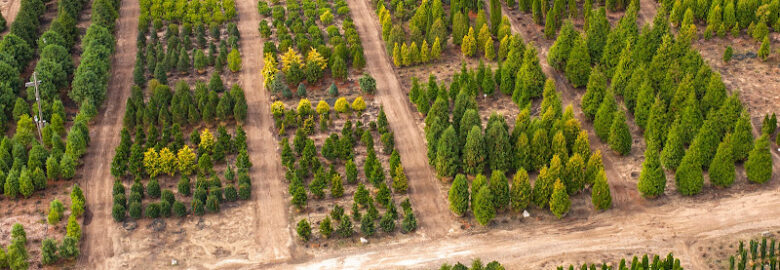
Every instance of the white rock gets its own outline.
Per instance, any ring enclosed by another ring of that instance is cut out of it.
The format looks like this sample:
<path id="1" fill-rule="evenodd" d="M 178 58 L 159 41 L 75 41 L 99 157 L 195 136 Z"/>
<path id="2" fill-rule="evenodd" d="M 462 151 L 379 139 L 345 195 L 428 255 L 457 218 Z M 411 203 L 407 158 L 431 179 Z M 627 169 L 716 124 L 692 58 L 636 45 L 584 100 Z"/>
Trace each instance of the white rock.
<path id="1" fill-rule="evenodd" d="M 525 219 L 526 218 L 530 217 L 530 213 L 526 210 L 525 209 L 522 215 Z"/>
<path id="2" fill-rule="evenodd" d="M 178 265 L 178 260 L 174 259 L 171 260 L 171 265 L 174 266 Z"/>
<path id="3" fill-rule="evenodd" d="M 362 244 L 367 244 L 368 242 L 368 240 L 362 237 L 361 236 L 360 240 Z"/>

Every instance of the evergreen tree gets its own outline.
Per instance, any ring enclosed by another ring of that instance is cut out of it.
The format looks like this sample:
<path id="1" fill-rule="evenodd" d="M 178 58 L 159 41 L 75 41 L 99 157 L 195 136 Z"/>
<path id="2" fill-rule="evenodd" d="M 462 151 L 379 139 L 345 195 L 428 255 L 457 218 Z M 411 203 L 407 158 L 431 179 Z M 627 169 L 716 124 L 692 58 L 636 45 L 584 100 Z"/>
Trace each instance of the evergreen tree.
<path id="1" fill-rule="evenodd" d="M 596 177 L 591 196 L 593 205 L 596 210 L 605 210 L 611 207 L 612 204 L 612 200 L 609 186 L 607 182 L 606 175 L 603 169 L 598 172 Z"/>
<path id="2" fill-rule="evenodd" d="M 631 150 L 632 140 L 630 131 L 628 126 L 626 123 L 625 112 L 619 110 L 614 113 L 614 118 L 611 125 L 610 130 L 609 137 L 608 141 L 611 149 L 617 152 L 622 155 L 627 155 Z"/>
<path id="3" fill-rule="evenodd" d="M 580 38 L 574 39 L 574 45 L 569 55 L 565 70 L 567 79 L 571 82 L 574 87 L 577 88 L 584 86 L 589 82 L 590 70 L 591 72 L 590 64 L 591 62 L 589 53 L 584 40 Z"/>
<path id="4" fill-rule="evenodd" d="M 565 174 L 564 181 L 567 188 L 567 192 L 570 194 L 573 194 L 583 189 L 585 184 L 585 161 L 579 153 L 574 153 L 569 159 L 565 167 L 566 172 Z"/>
<path id="5" fill-rule="evenodd" d="M 480 127 L 474 125 L 468 133 L 467 139 L 464 147 L 462 161 L 463 159 L 463 169 L 465 173 L 473 175 L 482 172 L 485 167 L 486 154 L 485 151 L 485 144 Z"/>
<path id="6" fill-rule="evenodd" d="M 749 154 L 747 161 L 745 163 L 745 168 L 748 180 L 755 183 L 762 184 L 771 179 L 772 175 L 772 160 L 769 145 L 769 136 L 765 134 L 755 141 L 754 147 Z"/>
<path id="7" fill-rule="evenodd" d="M 301 219 L 297 224 L 296 232 L 300 239 L 307 243 L 310 238 L 311 234 L 311 228 L 309 222 L 305 219 Z"/>
<path id="8" fill-rule="evenodd" d="M 612 91 L 607 91 L 595 116 L 593 125 L 596 135 L 603 141 L 608 141 L 613 120 L 615 119 L 615 113 L 617 110 L 617 105 Z"/>
<path id="9" fill-rule="evenodd" d="M 466 177 L 462 174 L 458 174 L 453 181 L 452 185 L 448 193 L 448 197 L 450 204 L 450 210 L 457 215 L 462 216 L 468 210 L 469 206 L 469 190 L 468 183 Z"/>
<path id="10" fill-rule="evenodd" d="M 325 238 L 329 238 L 333 231 L 332 223 L 330 217 L 326 216 L 320 223 L 319 227 L 319 231 L 321 235 Z M 340 217 L 337 219 L 340 220 Z"/>
<path id="11" fill-rule="evenodd" d="M 595 68 L 590 74 L 588 81 L 586 93 L 583 96 L 580 104 L 584 113 L 589 119 L 593 119 L 598 111 L 600 105 L 604 99 L 606 92 L 607 83 L 606 78 L 599 68 Z"/>
<path id="12" fill-rule="evenodd" d="M 770 43 L 768 35 L 765 35 L 758 51 L 758 56 L 762 61 L 766 61 L 771 51 Z M 766 25 L 762 23 L 758 24 L 760 25 L 764 25 L 765 28 L 767 26 Z"/>
<path id="13" fill-rule="evenodd" d="M 566 64 L 571 52 L 572 48 L 577 45 L 578 41 L 576 40 L 581 39 L 573 24 L 569 19 L 563 25 L 557 39 L 549 50 L 547 60 L 549 64 L 558 70 L 565 70 Z M 591 65 L 588 62 L 588 67 Z"/>
<path id="14" fill-rule="evenodd" d="M 610 31 L 610 24 L 606 17 L 606 13 L 604 8 L 600 7 L 595 12 L 591 12 L 591 16 L 586 16 L 587 24 L 586 37 L 586 41 L 592 62 L 594 62 L 601 59 L 602 53 L 607 40 L 607 37 Z M 589 12 L 589 9 L 584 12 Z"/>
<path id="15" fill-rule="evenodd" d="M 699 164 L 699 160 L 696 156 L 695 150 L 688 150 L 681 162 L 675 173 L 675 180 L 677 189 L 682 195 L 689 196 L 695 195 L 702 191 L 701 190 L 703 185 L 702 166 Z"/>
<path id="16" fill-rule="evenodd" d="M 524 168 L 519 168 L 514 177 L 512 185 L 510 192 L 510 203 L 511 209 L 517 212 L 521 211 L 527 208 L 531 200 L 532 196 L 532 191 L 530 183 L 528 174 Z"/>
<path id="17" fill-rule="evenodd" d="M 751 132 L 752 126 L 751 128 L 750 120 L 747 114 L 743 113 L 738 119 L 736 124 L 732 138 L 733 152 L 733 156 L 736 161 L 743 161 L 747 159 L 750 152 L 753 148 L 753 142 L 754 138 Z"/>
<path id="18" fill-rule="evenodd" d="M 728 187 L 732 185 L 735 179 L 736 175 L 733 152 L 732 138 L 730 134 L 727 134 L 719 145 L 716 154 L 709 168 L 709 175 L 710 181 L 714 186 L 723 187 Z"/>
<path id="19" fill-rule="evenodd" d="M 508 132 L 506 129 L 505 125 L 490 125 L 489 123 L 486 133 L 485 140 L 487 145 L 486 149 L 488 158 L 488 163 L 491 170 L 509 170 L 514 162 L 512 159 L 512 149 Z"/>
<path id="20" fill-rule="evenodd" d="M 458 168 L 459 164 L 459 150 L 457 146 L 458 139 L 454 129 L 451 125 L 442 134 L 438 141 L 436 158 L 436 170 L 438 175 L 442 177 L 448 177 L 454 175 Z"/>
<path id="21" fill-rule="evenodd" d="M 351 237 L 353 233 L 353 228 L 352 223 L 348 216 L 347 215 L 343 215 L 340 222 L 339 221 L 339 226 L 337 230 L 340 236 L 345 237 L 343 238 Z"/>
<path id="22" fill-rule="evenodd" d="M 643 196 L 651 198 L 663 195 L 666 184 L 666 177 L 660 162 L 657 145 L 653 144 L 650 144 L 645 151 L 645 159 L 642 166 L 642 170 L 636 187 Z"/>
<path id="23" fill-rule="evenodd" d="M 596 150 L 589 158 L 586 167 L 586 183 L 592 185 L 593 185 L 598 171 L 605 169 L 602 162 L 602 156 L 600 150 Z"/>
<path id="24" fill-rule="evenodd" d="M 488 186 L 482 186 L 476 196 L 475 204 L 473 207 L 474 215 L 476 219 L 481 225 L 485 226 L 494 218 L 496 213 L 495 208 L 493 204 L 493 197 Z"/>
<path id="25" fill-rule="evenodd" d="M 523 97 L 532 98 L 539 97 L 542 93 L 546 77 L 542 70 L 537 54 L 537 52 L 534 46 L 529 46 L 529 48 L 524 51 L 523 61 L 518 74 L 518 81 L 516 85 L 515 90 L 512 97 L 514 102 L 519 104 Z M 517 88 L 517 84 L 520 84 L 521 88 Z"/>
<path id="26" fill-rule="evenodd" d="M 554 182 L 553 191 L 549 203 L 550 210 L 559 219 L 569 211 L 571 204 L 568 194 L 564 185 L 559 178 Z"/>
<path id="27" fill-rule="evenodd" d="M 490 178 L 489 185 L 490 189 L 493 196 L 493 204 L 494 208 L 501 209 L 505 208 L 509 204 L 510 200 L 510 190 L 506 176 L 504 172 L 500 170 L 494 170 L 491 175 L 491 180 Z"/>

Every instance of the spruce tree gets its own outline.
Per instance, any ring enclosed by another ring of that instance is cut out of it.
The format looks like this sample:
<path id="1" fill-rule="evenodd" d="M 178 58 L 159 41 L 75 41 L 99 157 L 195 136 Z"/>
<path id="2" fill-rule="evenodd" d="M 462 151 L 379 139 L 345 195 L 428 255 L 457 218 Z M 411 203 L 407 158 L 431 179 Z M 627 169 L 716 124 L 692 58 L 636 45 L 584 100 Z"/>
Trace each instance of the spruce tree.
<path id="1" fill-rule="evenodd" d="M 749 154 L 747 161 L 745 163 L 745 168 L 748 180 L 755 183 L 762 184 L 771 179 L 772 175 L 772 159 L 769 147 L 769 136 L 765 134 L 755 141 L 754 147 Z"/>
<path id="2" fill-rule="evenodd" d="M 632 140 L 630 131 L 628 126 L 626 123 L 625 112 L 619 110 L 614 113 L 614 118 L 611 125 L 610 130 L 609 137 L 608 141 L 611 149 L 617 152 L 622 155 L 627 155 L 631 150 Z"/>
<path id="3" fill-rule="evenodd" d="M 709 168 L 709 177 L 710 181 L 714 186 L 723 187 L 728 187 L 732 185 L 735 179 L 736 175 L 733 152 L 732 138 L 730 134 L 727 134 L 719 145 L 715 156 Z"/>
<path id="4" fill-rule="evenodd" d="M 531 200 L 532 195 L 532 191 L 530 183 L 528 174 L 525 169 L 519 167 L 515 174 L 511 188 L 510 193 L 510 206 L 513 211 L 517 212 L 522 211 L 527 208 Z"/>
<path id="5" fill-rule="evenodd" d="M 571 204 L 568 194 L 564 185 L 560 179 L 556 179 L 553 187 L 553 191 L 549 202 L 549 206 L 552 213 L 559 219 L 569 211 Z"/>
<path id="6" fill-rule="evenodd" d="M 475 204 L 473 208 L 474 215 L 479 224 L 485 226 L 494 218 L 496 213 L 495 208 L 493 204 L 493 196 L 488 186 L 482 186 L 476 196 Z"/>
<path id="7" fill-rule="evenodd" d="M 695 195 L 701 192 L 703 184 L 702 167 L 697 159 L 695 151 L 689 149 L 681 162 L 675 173 L 675 180 L 677 189 L 682 195 L 689 196 Z"/>
<path id="8" fill-rule="evenodd" d="M 458 216 L 462 216 L 468 210 L 469 206 L 469 190 L 468 183 L 466 177 L 462 174 L 458 174 L 455 178 L 449 191 L 448 197 L 450 204 L 450 210 Z"/>
<path id="9" fill-rule="evenodd" d="M 603 169 L 597 173 L 591 196 L 593 205 L 596 210 L 605 210 L 611 207 L 612 203 L 612 199 L 609 186 L 606 178 L 606 174 Z"/>

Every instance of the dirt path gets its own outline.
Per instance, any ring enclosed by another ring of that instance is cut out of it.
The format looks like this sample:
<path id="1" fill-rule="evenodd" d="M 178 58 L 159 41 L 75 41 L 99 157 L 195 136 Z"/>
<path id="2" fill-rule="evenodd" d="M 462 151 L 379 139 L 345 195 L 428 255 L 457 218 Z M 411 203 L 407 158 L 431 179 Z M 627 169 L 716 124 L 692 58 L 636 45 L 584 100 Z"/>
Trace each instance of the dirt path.
<path id="1" fill-rule="evenodd" d="M 776 196 L 778 191 L 776 184 L 771 190 L 767 189 L 757 193 L 705 201 L 695 198 L 642 211 L 615 210 L 599 215 L 585 222 L 569 222 L 565 221 L 509 231 L 492 231 L 482 234 L 418 243 L 371 247 L 360 253 L 337 253 L 304 263 L 277 265 L 276 269 L 350 269 L 383 268 L 388 269 L 412 267 L 416 269 L 431 269 L 445 262 L 452 263 L 456 261 L 467 262 L 476 257 L 482 258 L 483 262 L 499 259 L 509 269 L 554 269 L 554 265 L 610 260 L 614 263 L 621 257 L 647 252 L 665 254 L 672 251 L 681 258 L 682 264 L 686 269 L 707 269 L 697 258 L 701 259 L 702 250 L 709 248 L 712 241 L 743 235 L 777 230 L 780 219 L 780 197 Z"/>
<path id="2" fill-rule="evenodd" d="M 420 233 L 424 239 L 442 237 L 458 225 L 448 209 L 448 202 L 441 196 L 439 180 L 435 176 L 428 164 L 426 153 L 427 149 L 423 136 L 423 131 L 417 127 L 414 113 L 407 104 L 408 97 L 403 92 L 399 79 L 392 66 L 389 58 L 385 52 L 380 35 L 380 27 L 373 11 L 365 0 L 348 0 L 347 2 L 352 12 L 354 21 L 362 42 L 367 62 L 366 70 L 377 80 L 377 98 L 384 106 L 391 128 L 395 132 L 396 144 L 409 181 L 409 193 L 413 208 L 416 210 Z"/>
<path id="3" fill-rule="evenodd" d="M 91 142 L 84 160 L 84 166 L 78 171 L 84 174 L 79 180 L 87 199 L 87 212 L 84 219 L 81 255 L 78 261 L 79 268 L 108 269 L 107 259 L 114 256 L 114 237 L 117 227 L 111 216 L 112 201 L 111 194 L 113 178 L 110 173 L 110 166 L 114 151 L 120 140 L 120 133 L 125 106 L 125 102 L 129 95 L 132 82 L 132 72 L 137 49 L 135 43 L 137 34 L 138 18 L 140 12 L 138 0 L 122 0 L 119 12 L 119 20 L 117 24 L 117 49 L 112 58 L 111 71 L 113 75 L 109 82 L 105 105 L 90 127 L 90 134 Z"/>
<path id="4" fill-rule="evenodd" d="M 261 72 L 263 65 L 263 42 L 260 38 L 257 28 L 260 20 L 256 6 L 257 2 L 252 0 L 237 0 L 238 18 L 243 67 L 240 76 L 240 82 L 245 92 L 248 106 L 248 116 L 244 128 L 249 135 L 247 142 L 250 159 L 253 165 L 250 176 L 253 182 L 253 190 L 252 195 L 256 211 L 254 229 L 256 243 L 260 246 L 257 256 L 269 260 L 265 262 L 282 260 L 291 256 L 292 237 L 287 214 L 288 205 L 280 158 L 276 150 L 277 144 L 273 134 L 276 134 L 270 113 L 270 95 L 263 88 L 263 80 Z"/>

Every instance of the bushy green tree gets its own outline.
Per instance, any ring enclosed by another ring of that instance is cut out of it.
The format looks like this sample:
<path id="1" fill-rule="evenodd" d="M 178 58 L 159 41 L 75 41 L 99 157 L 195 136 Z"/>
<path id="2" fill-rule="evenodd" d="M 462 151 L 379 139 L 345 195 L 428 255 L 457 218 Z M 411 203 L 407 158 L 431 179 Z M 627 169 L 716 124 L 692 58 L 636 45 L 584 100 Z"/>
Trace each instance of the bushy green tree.
<path id="1" fill-rule="evenodd" d="M 454 129 L 451 125 L 442 134 L 437 143 L 436 151 L 436 170 L 438 175 L 444 177 L 452 176 L 457 170 L 459 166 L 459 158 L 458 139 Z"/>
<path id="2" fill-rule="evenodd" d="M 297 224 L 296 231 L 299 238 L 305 242 L 308 242 L 311 236 L 311 228 L 309 222 L 305 219 L 301 219 Z"/>
<path id="3" fill-rule="evenodd" d="M 511 209 L 517 212 L 524 210 L 528 207 L 532 197 L 532 189 L 529 181 L 529 177 L 527 172 L 522 168 L 518 168 L 513 180 L 512 186 L 510 192 L 510 203 Z"/>
<path id="4" fill-rule="evenodd" d="M 577 88 L 584 86 L 589 82 L 590 70 L 591 72 L 590 64 L 591 62 L 587 47 L 584 40 L 580 38 L 576 38 L 575 40 L 567 61 L 565 70 L 567 79 L 571 82 L 574 87 Z"/>
<path id="5" fill-rule="evenodd" d="M 486 156 L 485 149 L 485 144 L 480 127 L 475 125 L 471 127 L 467 137 L 463 152 L 463 169 L 465 173 L 474 175 L 483 171 L 485 167 Z"/>
<path id="6" fill-rule="evenodd" d="M 749 117 L 746 113 L 743 113 L 738 119 L 736 123 L 732 137 L 733 152 L 733 156 L 736 161 L 743 161 L 747 159 L 751 150 L 753 149 L 754 139 L 751 131 L 752 127 Z"/>
<path id="7" fill-rule="evenodd" d="M 727 134 L 719 145 L 714 158 L 709 168 L 709 177 L 712 184 L 719 187 L 728 187 L 732 185 L 735 179 L 736 175 L 733 152 L 732 138 L 730 134 Z"/>
<path id="8" fill-rule="evenodd" d="M 564 185 L 559 178 L 554 182 L 553 191 L 550 198 L 549 205 L 551 212 L 559 219 L 569 211 L 571 204 L 568 194 Z"/>
<path id="9" fill-rule="evenodd" d="M 762 184 L 771 179 L 772 175 L 772 160 L 769 145 L 769 136 L 765 134 L 755 141 L 754 147 L 749 154 L 747 161 L 745 163 L 745 168 L 748 180 L 755 183 Z"/>
<path id="10" fill-rule="evenodd" d="M 617 111 L 613 114 L 615 115 L 610 129 L 609 140 L 608 140 L 610 148 L 622 155 L 626 155 L 631 152 L 632 139 L 630 131 L 628 126 L 626 122 L 625 113 L 622 111 Z"/>
<path id="11" fill-rule="evenodd" d="M 598 172 L 596 177 L 591 196 L 593 205 L 596 210 L 604 210 L 610 208 L 612 204 L 612 199 L 610 191 L 609 184 L 607 183 L 606 174 L 603 169 Z"/>
<path id="12" fill-rule="evenodd" d="M 469 190 L 468 183 L 466 177 L 462 174 L 458 174 L 453 181 L 452 185 L 448 193 L 448 197 L 450 204 L 450 210 L 458 216 L 462 216 L 468 210 L 470 198 L 469 197 Z"/>
<path id="13" fill-rule="evenodd" d="M 637 188 L 644 197 L 656 197 L 662 195 L 664 192 L 666 184 L 666 177 L 660 162 L 657 145 L 651 143 L 645 151 L 645 158 L 639 180 L 638 179 Z"/>
<path id="14" fill-rule="evenodd" d="M 476 219 L 481 225 L 485 226 L 494 218 L 496 213 L 495 208 L 493 204 L 493 196 L 488 186 L 482 186 L 476 196 L 475 204 L 473 208 L 474 214 Z"/>
<path id="15" fill-rule="evenodd" d="M 594 121 L 594 130 L 597 136 L 603 141 L 608 141 L 610 135 L 610 131 L 617 109 L 617 105 L 612 91 L 607 91 L 603 98 L 603 99 L 595 116 Z"/>
<path id="16" fill-rule="evenodd" d="M 689 150 L 683 158 L 675 173 L 675 180 L 677 189 L 682 195 L 691 196 L 700 193 L 703 185 L 702 167 L 697 159 L 695 151 Z"/>
<path id="17" fill-rule="evenodd" d="M 606 78 L 599 68 L 597 66 L 590 74 L 588 81 L 586 93 L 583 96 L 580 104 L 585 115 L 590 119 L 594 118 L 606 94 L 607 84 Z"/>

